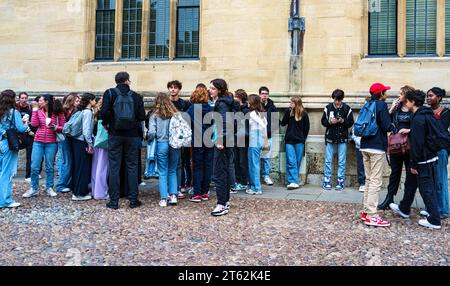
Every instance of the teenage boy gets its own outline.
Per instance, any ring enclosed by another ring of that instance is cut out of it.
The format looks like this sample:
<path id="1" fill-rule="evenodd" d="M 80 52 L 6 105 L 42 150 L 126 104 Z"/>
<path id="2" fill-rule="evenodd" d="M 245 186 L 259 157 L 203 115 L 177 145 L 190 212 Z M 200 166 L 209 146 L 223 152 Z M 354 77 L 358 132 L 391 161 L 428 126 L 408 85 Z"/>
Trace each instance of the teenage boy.
<path id="1" fill-rule="evenodd" d="M 343 90 L 336 89 L 332 94 L 333 103 L 328 104 L 325 108 L 321 121 L 323 126 L 326 127 L 325 140 L 325 165 L 323 185 L 323 189 L 327 191 L 331 189 L 332 162 L 333 160 L 335 150 L 337 147 L 338 157 L 338 179 L 336 187 L 335 186 L 336 191 L 340 191 L 344 189 L 344 182 L 346 170 L 346 156 L 348 139 L 348 129 L 352 126 L 354 122 L 352 110 L 347 104 L 343 102 L 345 95 Z"/>
<path id="2" fill-rule="evenodd" d="M 264 86 L 259 88 L 259 95 L 263 104 L 264 109 L 267 114 L 267 120 L 268 124 L 267 129 L 267 135 L 269 146 L 269 150 L 262 159 L 262 173 L 265 184 L 269 185 L 273 185 L 273 182 L 270 177 L 270 164 L 272 149 L 272 131 L 271 127 L 272 127 L 271 123 L 272 113 L 277 113 L 278 111 L 274 103 L 269 97 L 269 89 Z"/>
<path id="3" fill-rule="evenodd" d="M 435 119 L 433 109 L 423 106 L 425 99 L 425 93 L 419 90 L 411 91 L 406 94 L 406 105 L 410 111 L 414 113 L 411 124 L 410 141 L 410 161 L 411 173 L 418 175 L 418 182 L 419 190 L 429 215 L 426 219 L 419 220 L 419 225 L 434 229 L 441 229 L 441 220 L 439 211 L 436 185 L 438 181 L 437 170 L 438 158 L 438 152 L 431 149 L 430 132 L 430 124 L 438 124 Z M 389 207 L 396 213 L 405 218 L 409 218 L 410 214 L 410 209 L 415 197 L 416 190 L 405 190 L 403 199 L 398 206 L 392 202 Z"/>

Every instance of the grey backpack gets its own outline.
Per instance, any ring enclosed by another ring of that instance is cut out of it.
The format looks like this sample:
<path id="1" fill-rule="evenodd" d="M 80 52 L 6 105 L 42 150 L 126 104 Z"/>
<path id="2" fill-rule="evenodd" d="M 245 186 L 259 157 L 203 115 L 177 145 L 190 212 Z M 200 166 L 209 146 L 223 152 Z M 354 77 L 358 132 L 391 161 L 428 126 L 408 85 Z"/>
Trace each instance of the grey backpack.
<path id="1" fill-rule="evenodd" d="M 79 137 L 82 133 L 82 111 L 76 111 L 76 112 L 72 114 L 68 122 L 65 123 L 62 132 L 65 136 L 70 137 Z"/>

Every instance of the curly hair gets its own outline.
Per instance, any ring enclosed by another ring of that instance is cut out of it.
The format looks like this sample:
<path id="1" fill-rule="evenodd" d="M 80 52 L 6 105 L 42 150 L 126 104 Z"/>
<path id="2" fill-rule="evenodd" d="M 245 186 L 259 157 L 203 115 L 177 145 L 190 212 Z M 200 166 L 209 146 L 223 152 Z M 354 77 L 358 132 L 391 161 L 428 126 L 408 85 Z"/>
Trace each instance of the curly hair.
<path id="1" fill-rule="evenodd" d="M 158 93 L 155 99 L 155 109 L 154 114 L 158 116 L 162 119 L 168 119 L 175 115 L 178 111 L 174 104 L 172 102 L 168 94 L 164 93 Z"/>
<path id="2" fill-rule="evenodd" d="M 209 95 L 208 91 L 206 88 L 198 87 L 193 92 L 191 96 L 191 101 L 194 103 L 208 103 Z"/>

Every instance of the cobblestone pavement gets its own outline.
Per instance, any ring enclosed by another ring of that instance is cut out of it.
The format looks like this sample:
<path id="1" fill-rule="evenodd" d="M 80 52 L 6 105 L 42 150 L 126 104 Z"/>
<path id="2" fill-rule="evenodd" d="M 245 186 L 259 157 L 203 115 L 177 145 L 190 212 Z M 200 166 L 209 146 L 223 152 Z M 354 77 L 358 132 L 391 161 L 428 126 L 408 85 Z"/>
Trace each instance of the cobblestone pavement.
<path id="1" fill-rule="evenodd" d="M 24 205 L 16 210 L 0 209 L 0 265 L 262 265 L 433 265 L 450 266 L 450 236 L 448 220 L 443 221 L 443 229 L 436 231 L 418 226 L 418 209 L 414 209 L 411 220 L 396 218 L 388 211 L 383 215 L 393 223 L 389 228 L 377 228 L 365 226 L 359 219 L 360 204 L 293 200 L 279 200 L 250 197 L 232 197 L 230 214 L 222 217 L 213 217 L 209 215 L 215 204 L 215 199 L 197 204 L 182 199 L 177 206 L 162 208 L 158 206 L 158 196 L 156 192 L 142 192 L 140 198 L 144 205 L 137 209 L 130 209 L 126 200 L 121 201 L 120 209 L 116 211 L 105 209 L 105 201 L 71 202 L 69 194 L 61 194 L 56 198 L 46 197 L 42 191 L 37 198 L 25 199 L 20 197 L 29 185 L 22 183 L 15 183 L 14 197 Z"/>

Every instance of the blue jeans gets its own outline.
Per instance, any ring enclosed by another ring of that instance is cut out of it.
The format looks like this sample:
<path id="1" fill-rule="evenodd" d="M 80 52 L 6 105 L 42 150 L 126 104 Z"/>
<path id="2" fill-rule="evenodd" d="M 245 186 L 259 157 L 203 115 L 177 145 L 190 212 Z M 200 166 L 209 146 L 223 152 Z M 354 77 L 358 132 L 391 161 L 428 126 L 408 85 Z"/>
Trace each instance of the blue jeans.
<path id="1" fill-rule="evenodd" d="M 249 188 L 254 191 L 258 192 L 261 191 L 260 172 L 260 158 L 262 150 L 262 147 L 249 147 L 248 150 L 249 182 Z"/>
<path id="2" fill-rule="evenodd" d="M 271 166 L 270 167 L 271 160 L 272 144 L 272 138 L 269 138 L 268 141 L 269 145 L 269 149 L 270 149 L 261 161 L 262 161 L 262 175 L 263 177 L 270 176 L 270 172 Z"/>
<path id="3" fill-rule="evenodd" d="M 61 142 L 58 142 L 58 156 L 57 165 L 59 172 L 59 179 L 56 188 L 57 191 L 61 191 L 66 188 L 73 189 L 72 182 L 72 155 L 70 143 L 69 138 Z"/>
<path id="4" fill-rule="evenodd" d="M 337 146 L 338 152 L 338 178 L 342 178 L 343 179 L 345 178 L 346 168 L 346 160 L 347 144 L 345 143 L 336 144 L 326 143 L 325 150 L 325 170 L 324 174 L 327 179 L 331 178 L 332 172 L 332 163 L 334 155 L 335 150 L 335 146 Z"/>
<path id="5" fill-rule="evenodd" d="M 55 158 L 57 151 L 57 143 L 46 143 L 34 142 L 33 145 L 32 157 L 31 168 L 31 187 L 35 190 L 39 190 L 39 174 L 41 162 L 45 155 L 46 177 L 46 189 L 53 188 L 54 182 L 54 168 Z"/>
<path id="6" fill-rule="evenodd" d="M 304 151 L 304 144 L 286 144 L 286 168 L 287 180 L 287 184 L 296 183 L 294 184 L 299 184 L 299 174 L 301 163 L 303 157 Z"/>
<path id="7" fill-rule="evenodd" d="M 447 150 L 444 149 L 438 152 L 439 159 L 437 165 L 437 185 L 438 203 L 441 216 L 449 216 L 449 211 L 448 178 L 448 154 Z"/>
<path id="8" fill-rule="evenodd" d="M 18 157 L 18 153 L 8 150 L 5 152 L 0 154 L 0 208 L 6 207 L 15 202 L 12 196 L 12 178 L 16 173 L 17 169 Z"/>
<path id="9" fill-rule="evenodd" d="M 180 149 L 175 149 L 169 146 L 168 140 L 161 142 L 157 142 L 156 149 L 156 154 L 157 162 L 159 170 L 159 187 L 160 195 L 161 199 L 166 199 L 170 196 L 168 195 L 177 194 L 178 189 L 177 174 L 177 169 L 180 159 L 181 154 Z"/>

